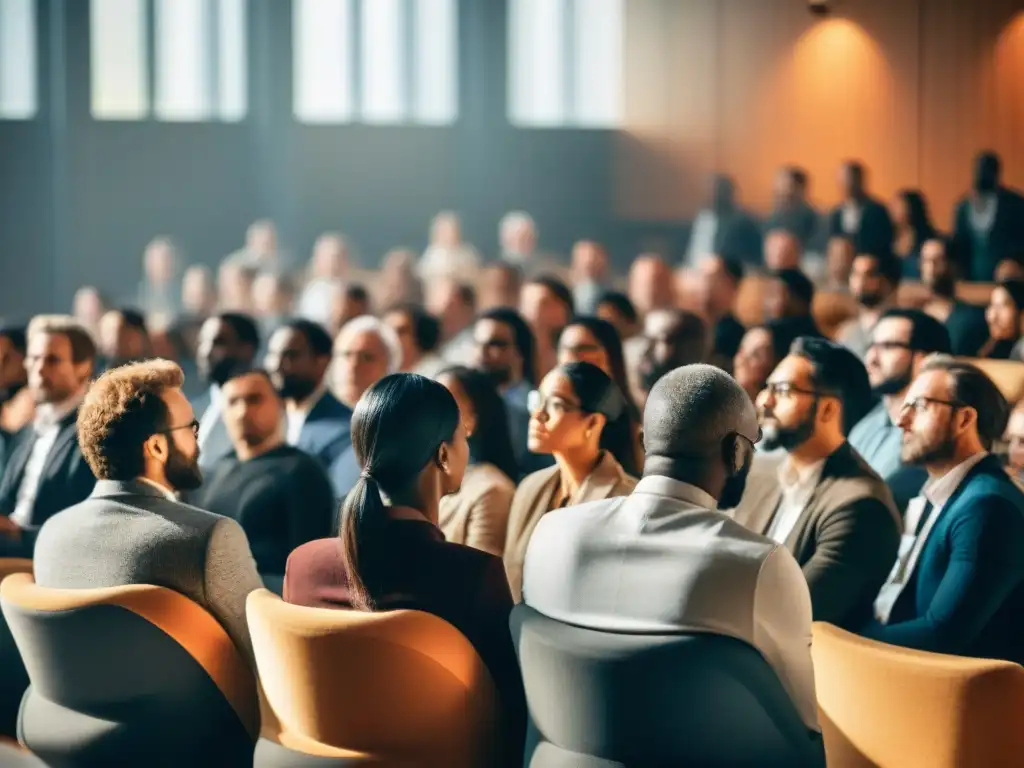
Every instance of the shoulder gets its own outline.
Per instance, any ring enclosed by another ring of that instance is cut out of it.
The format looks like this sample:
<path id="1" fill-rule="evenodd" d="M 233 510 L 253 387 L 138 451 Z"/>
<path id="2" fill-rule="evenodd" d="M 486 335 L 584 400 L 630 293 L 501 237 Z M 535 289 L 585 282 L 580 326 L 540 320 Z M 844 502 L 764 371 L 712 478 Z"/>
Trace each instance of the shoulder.
<path id="1" fill-rule="evenodd" d="M 600 528 L 604 519 L 625 503 L 628 495 L 620 495 L 583 503 L 550 511 L 541 517 L 531 538 L 531 546 L 534 539 L 543 540 L 546 535 L 561 542 L 565 542 L 567 533 L 594 527 Z"/>
<path id="2" fill-rule="evenodd" d="M 481 463 L 467 468 L 467 473 L 464 482 L 472 491 L 476 491 L 475 495 L 488 495 L 512 498 L 516 491 L 516 484 L 494 465 L 487 463 Z"/>
<path id="3" fill-rule="evenodd" d="M 539 492 L 547 484 L 554 481 L 559 471 L 557 464 L 534 472 L 524 477 L 517 487 L 515 494 L 515 500 L 528 499 Z"/>
<path id="4" fill-rule="evenodd" d="M 1001 512 L 1005 510 L 1013 510 L 1021 514 L 1024 520 L 1024 494 L 1001 468 L 986 468 L 972 474 L 966 482 L 963 490 L 951 506 L 950 513 L 984 514 L 990 511 Z"/>

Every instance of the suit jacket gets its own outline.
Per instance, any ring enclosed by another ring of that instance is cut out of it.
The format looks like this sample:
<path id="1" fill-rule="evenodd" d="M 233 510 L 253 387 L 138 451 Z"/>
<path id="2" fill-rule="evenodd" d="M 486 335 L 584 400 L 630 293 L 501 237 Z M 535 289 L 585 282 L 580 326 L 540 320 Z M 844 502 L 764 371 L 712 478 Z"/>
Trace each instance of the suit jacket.
<path id="1" fill-rule="evenodd" d="M 152 584 L 175 590 L 202 606 L 219 621 L 251 665 L 253 659 L 245 617 L 245 600 L 249 592 L 262 587 L 244 532 L 235 521 L 171 500 L 156 487 L 143 482 L 100 480 L 88 498 L 50 518 L 39 532 L 34 558 L 35 581 L 45 587 L 68 589 L 100 588 L 136 584 Z"/>
<path id="2" fill-rule="evenodd" d="M 337 501 L 341 504 L 359 480 L 361 469 L 351 444 L 349 444 L 332 463 L 328 469 L 328 475 Z"/>
<path id="3" fill-rule="evenodd" d="M 439 525 L 447 541 L 466 545 L 500 557 L 503 553 L 511 504 L 516 489 L 514 482 L 492 464 L 481 463 L 467 467 L 461 489 L 456 493 L 441 498 L 439 513 Z"/>
<path id="4" fill-rule="evenodd" d="M 91 494 L 96 481 L 94 475 L 85 460 L 78 445 L 76 423 L 77 409 L 61 420 L 59 433 L 47 456 L 41 476 L 31 518 L 33 527 L 37 527 L 62 510 L 80 502 Z M 36 437 L 33 427 L 29 425 L 20 431 L 14 438 L 7 455 L 6 465 L 0 485 L 0 514 L 9 516 L 15 510 L 18 494 Z M 31 556 L 31 541 L 26 541 L 26 556 Z"/>
<path id="5" fill-rule="evenodd" d="M 219 460 L 233 453 L 233 447 L 221 413 L 213 417 L 213 412 L 208 413 L 212 404 L 212 395 L 209 389 L 190 402 L 196 417 L 202 425 L 206 420 L 215 419 L 201 447 L 199 459 L 200 468 L 204 471 L 210 471 Z"/>
<path id="6" fill-rule="evenodd" d="M 327 390 L 323 395 L 310 411 L 302 427 L 296 447 L 319 459 L 325 468 L 330 467 L 333 461 L 351 445 L 350 426 L 352 411 Z"/>
<path id="7" fill-rule="evenodd" d="M 879 200 L 866 196 L 864 200 L 858 231 L 852 235 L 857 253 L 891 253 L 894 239 L 894 228 L 887 207 Z M 833 209 L 829 217 L 829 236 L 847 235 L 842 226 L 842 204 Z"/>
<path id="8" fill-rule="evenodd" d="M 987 237 L 987 247 L 984 252 L 979 252 L 970 222 L 970 196 L 958 202 L 954 215 L 955 219 L 954 240 L 957 254 L 965 268 L 964 273 L 969 279 L 976 281 L 992 281 L 997 264 L 1003 259 L 1019 255 L 1024 249 L 1024 197 L 1013 190 L 1001 186 L 996 192 L 998 202 L 995 218 Z"/>
<path id="9" fill-rule="evenodd" d="M 557 465 L 535 472 L 522 480 L 512 500 L 503 558 L 513 598 L 518 603 L 521 599 L 523 568 L 529 541 L 536 526 L 543 516 L 552 510 L 553 497 L 560 483 L 560 471 Z M 584 481 L 564 506 L 571 506 L 613 497 L 630 495 L 638 480 L 626 474 L 618 462 L 609 452 L 605 451 L 595 469 Z"/>
<path id="10" fill-rule="evenodd" d="M 1024 662 L 1024 539 L 1024 494 L 1003 470 L 996 456 L 989 456 L 973 467 L 941 510 L 919 554 L 910 577 L 893 606 L 887 625 L 872 620 L 863 631 L 866 636 L 891 644 L 934 652 Z"/>
<path id="11" fill-rule="evenodd" d="M 860 628 L 872 615 L 874 600 L 896 561 L 902 528 L 902 523 L 889 490 L 884 482 L 848 444 L 844 443 L 826 459 L 819 481 L 804 509 L 784 543 L 802 568 L 810 589 L 814 621 L 825 621 L 847 628 Z M 734 519 L 756 533 L 766 535 L 783 497 L 774 462 L 755 462 L 741 503 L 733 513 Z"/>
<path id="12" fill-rule="evenodd" d="M 950 336 L 951 350 L 954 355 L 967 356 L 976 356 L 989 337 L 989 331 L 985 318 L 985 308 L 956 301 L 945 323 Z"/>

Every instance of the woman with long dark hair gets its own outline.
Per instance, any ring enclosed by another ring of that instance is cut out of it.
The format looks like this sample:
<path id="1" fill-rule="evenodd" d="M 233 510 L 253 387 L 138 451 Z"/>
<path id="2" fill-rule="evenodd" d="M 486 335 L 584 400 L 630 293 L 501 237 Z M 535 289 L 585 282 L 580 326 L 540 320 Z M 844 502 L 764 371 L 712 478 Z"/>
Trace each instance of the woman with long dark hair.
<path id="1" fill-rule="evenodd" d="M 1000 359 L 1020 359 L 1020 348 L 1018 344 L 1024 324 L 1024 280 L 1006 280 L 996 285 L 992 292 L 985 316 L 989 331 L 989 339 L 982 346 L 977 356 L 981 358 Z"/>
<path id="2" fill-rule="evenodd" d="M 470 452 L 457 402 L 443 385 L 416 374 L 394 374 L 385 377 L 368 389 L 356 404 L 351 423 L 352 446 L 363 473 L 342 507 L 339 537 L 313 541 L 296 549 L 288 559 L 283 594 L 285 601 L 304 606 L 379 611 L 409 608 L 434 614 L 462 632 L 478 652 L 495 681 L 506 717 L 519 726 L 524 716 L 522 683 L 507 623 L 512 603 L 501 560 L 487 553 L 447 541 L 438 527 L 440 498 L 459 490 Z"/>
<path id="3" fill-rule="evenodd" d="M 469 461 L 460 490 L 441 499 L 439 511 L 439 526 L 448 541 L 467 545 L 501 557 L 503 551 L 511 502 L 518 470 L 510 436 L 506 406 L 495 385 L 492 377 L 480 371 L 460 366 L 440 370 L 436 380 L 448 389 L 458 404 L 469 445 Z"/>
<path id="4" fill-rule="evenodd" d="M 894 228 L 893 253 L 900 258 L 903 266 L 903 276 L 907 278 L 920 279 L 920 252 L 923 244 L 937 235 L 931 220 L 926 199 L 918 189 L 903 189 L 898 192 L 891 206 L 891 216 Z"/>
<path id="5" fill-rule="evenodd" d="M 523 479 L 513 498 L 504 553 L 505 566 L 514 598 L 519 601 L 522 582 L 522 569 L 530 536 L 541 518 L 551 510 L 615 496 L 629 495 L 638 481 L 623 469 L 623 463 L 630 463 L 633 453 L 633 440 L 624 397 L 615 382 L 597 366 L 582 361 L 557 365 L 530 396 L 529 449 L 536 453 L 554 455 L 556 466 L 537 471 Z"/>

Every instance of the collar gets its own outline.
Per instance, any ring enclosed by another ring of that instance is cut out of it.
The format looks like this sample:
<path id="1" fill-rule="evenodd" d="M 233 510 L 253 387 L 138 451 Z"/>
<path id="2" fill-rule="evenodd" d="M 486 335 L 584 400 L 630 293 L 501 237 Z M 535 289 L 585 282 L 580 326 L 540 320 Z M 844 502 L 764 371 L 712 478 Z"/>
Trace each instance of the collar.
<path id="1" fill-rule="evenodd" d="M 34 421 L 36 428 L 45 428 L 55 426 L 64 420 L 80 406 L 84 398 L 84 388 L 74 395 L 61 403 L 56 404 L 48 403 L 37 406 Z"/>
<path id="2" fill-rule="evenodd" d="M 695 506 L 717 511 L 718 503 L 711 495 L 699 487 L 661 475 L 650 475 L 642 478 L 634 489 L 634 493 L 644 493 L 672 498 Z"/>
<path id="3" fill-rule="evenodd" d="M 315 390 L 303 401 L 294 403 L 290 402 L 286 403 L 286 409 L 289 414 L 297 415 L 299 414 L 308 415 L 323 397 L 327 390 L 325 383 L 322 380 Z"/>
<path id="4" fill-rule="evenodd" d="M 816 486 L 820 479 L 827 457 L 801 468 L 796 467 L 788 454 L 778 468 L 777 474 L 783 492 L 804 489 L 810 489 Z"/>
<path id="5" fill-rule="evenodd" d="M 980 451 L 965 460 L 941 477 L 931 479 L 923 486 L 922 493 L 934 507 L 941 507 L 949 500 L 973 468 L 990 455 L 987 451 Z"/>
<path id="6" fill-rule="evenodd" d="M 162 484 L 143 476 L 140 476 L 135 479 L 140 483 L 144 484 L 158 491 L 166 500 L 177 502 L 178 500 L 177 495 L 169 488 Z"/>

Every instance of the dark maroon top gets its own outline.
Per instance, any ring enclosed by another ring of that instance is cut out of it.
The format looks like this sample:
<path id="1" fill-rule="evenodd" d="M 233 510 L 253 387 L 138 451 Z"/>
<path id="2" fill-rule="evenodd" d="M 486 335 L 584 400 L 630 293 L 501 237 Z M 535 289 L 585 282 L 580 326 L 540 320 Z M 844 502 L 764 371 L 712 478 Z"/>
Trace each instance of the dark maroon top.
<path id="1" fill-rule="evenodd" d="M 502 560 L 488 553 L 446 541 L 439 528 L 425 520 L 390 519 L 387 524 L 394 571 L 388 581 L 388 594 L 393 596 L 379 601 L 378 610 L 414 609 L 433 614 L 457 628 L 471 643 L 488 669 L 496 685 L 509 736 L 521 750 L 525 735 L 525 700 L 521 675 L 509 628 L 509 617 L 513 603 Z M 296 548 L 288 558 L 282 595 L 286 602 L 309 607 L 348 609 L 352 607 L 349 595 L 347 570 L 343 561 L 340 538 L 334 537 L 312 541 Z"/>

